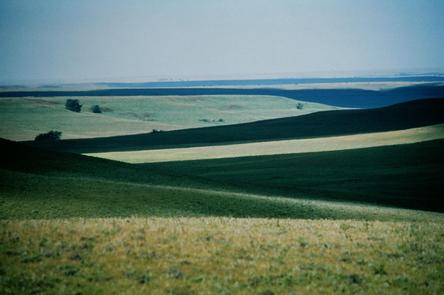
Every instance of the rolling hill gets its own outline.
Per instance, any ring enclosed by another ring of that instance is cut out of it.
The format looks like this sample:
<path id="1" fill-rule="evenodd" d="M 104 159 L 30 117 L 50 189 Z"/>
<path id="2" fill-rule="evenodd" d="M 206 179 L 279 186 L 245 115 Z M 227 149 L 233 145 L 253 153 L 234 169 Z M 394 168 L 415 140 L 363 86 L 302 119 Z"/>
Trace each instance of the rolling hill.
<path id="1" fill-rule="evenodd" d="M 275 118 L 303 115 L 313 112 L 338 109 L 335 107 L 313 103 L 303 103 L 303 108 L 299 107 L 300 101 L 276 96 L 214 96 L 152 96 L 122 97 L 118 96 L 104 97 L 83 97 L 79 100 L 82 105 L 82 112 L 77 113 L 66 110 L 64 105 L 67 97 L 50 97 L 32 98 L 28 97 L 4 98 L 0 99 L 0 116 L 2 120 L 0 127 L 0 137 L 12 140 L 33 140 L 36 135 L 55 129 L 63 131 L 63 139 L 101 137 L 145 133 L 154 130 L 170 130 L 235 124 Z M 95 104 L 100 106 L 102 113 L 94 113 L 90 110 Z"/>
<path id="2" fill-rule="evenodd" d="M 103 152 L 99 153 L 85 153 L 85 155 L 136 164 L 141 163 L 149 163 L 175 161 L 199 160 L 244 157 L 271 155 L 279 155 L 344 150 L 415 143 L 433 140 L 444 139 L 444 124 L 438 124 L 429 126 L 393 131 L 378 132 L 341 136 L 334 136 L 304 139 L 282 140 L 247 143 L 178 148 L 158 149 L 152 149 L 136 151 Z"/>
<path id="3" fill-rule="evenodd" d="M 129 151 L 164 148 L 215 145 L 244 142 L 265 141 L 288 139 L 295 139 L 345 135 L 406 129 L 442 123 L 444 122 L 444 99 L 423 99 L 404 103 L 382 108 L 372 109 L 325 111 L 301 116 L 267 120 L 248 123 L 213 127 L 199 128 L 133 135 L 99 138 L 68 140 L 63 140 L 53 143 L 43 143 L 27 142 L 33 145 L 56 150 L 83 153 L 120 151 Z"/>
<path id="4" fill-rule="evenodd" d="M 15 142 L 0 140 L 0 248 L 1 270 L 0 289 L 12 293 L 99 293 L 128 292 L 144 294 L 156 289 L 161 293 L 186 294 L 203 292 L 212 293 L 285 294 L 289 292 L 321 289 L 326 293 L 390 292 L 437 293 L 442 289 L 443 226 L 444 217 L 441 213 L 402 209 L 384 205 L 442 211 L 439 193 L 443 176 L 443 141 L 426 142 L 415 144 L 347 151 L 174 163 L 151 165 L 133 165 L 67 153 L 43 150 Z"/>
<path id="5" fill-rule="evenodd" d="M 141 216 L 212 216 L 326 218 L 388 218 L 406 218 L 410 213 L 401 213 L 393 209 L 353 204 L 353 202 L 437 211 L 444 211 L 440 201 L 440 184 L 444 174 L 443 141 L 433 141 L 416 144 L 332 152 L 199 161 L 173 162 L 160 164 L 134 165 L 72 154 L 41 150 L 18 143 L 2 140 L 1 169 L 0 185 L 2 202 L 1 206 L 2 218 L 19 218 L 29 216 L 37 218 L 70 217 Z M 275 196 L 291 197 L 283 199 Z M 317 201 L 321 199 L 335 202 Z"/>
<path id="6" fill-rule="evenodd" d="M 444 212 L 444 203 L 442 197 L 442 179 L 444 179 L 444 139 L 419 143 L 339 151 L 237 158 L 140 164 L 151 169 L 160 169 L 167 173 L 173 173 L 177 175 L 185 175 L 219 183 L 251 193 L 310 198 L 325 199 L 339 201 L 354 201 Z"/>

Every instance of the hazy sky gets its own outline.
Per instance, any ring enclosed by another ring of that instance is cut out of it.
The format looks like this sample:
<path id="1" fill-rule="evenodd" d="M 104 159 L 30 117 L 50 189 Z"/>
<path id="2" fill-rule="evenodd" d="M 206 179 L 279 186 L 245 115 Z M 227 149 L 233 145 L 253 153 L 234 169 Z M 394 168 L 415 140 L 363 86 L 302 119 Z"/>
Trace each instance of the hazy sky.
<path id="1" fill-rule="evenodd" d="M 327 1 L 270 0 L 266 1 L 182 0 L 113 1 L 73 0 L 0 0 L 0 83 L 19 82 L 71 82 L 105 80 L 149 80 L 157 78 L 220 78 L 262 74 L 281 76 L 386 72 L 413 71 L 444 71 L 444 0 L 373 0 Z"/>

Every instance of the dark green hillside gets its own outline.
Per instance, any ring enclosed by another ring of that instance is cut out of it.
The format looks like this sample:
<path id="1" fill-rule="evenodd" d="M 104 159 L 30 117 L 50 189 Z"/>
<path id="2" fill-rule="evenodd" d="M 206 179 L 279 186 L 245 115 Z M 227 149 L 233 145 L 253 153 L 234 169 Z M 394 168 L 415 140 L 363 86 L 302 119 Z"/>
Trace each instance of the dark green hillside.
<path id="1" fill-rule="evenodd" d="M 341 151 L 286 155 L 248 157 L 240 158 L 143 164 L 144 167 L 159 169 L 179 175 L 196 176 L 231 186 L 253 193 L 298 197 L 327 199 L 339 201 L 354 201 L 444 212 L 444 188 L 443 184 L 444 176 L 444 139 L 422 143 Z"/>
<path id="2" fill-rule="evenodd" d="M 0 219 L 21 218 L 109 217 L 127 216 L 209 216 L 264 217 L 291 217 L 308 218 L 327 217 L 359 218 L 362 214 L 349 213 L 336 215 L 319 211 L 315 213 L 297 204 L 292 206 L 270 199 L 246 198 L 242 195 L 214 191 L 215 185 L 185 177 L 163 173 L 155 168 L 148 168 L 73 154 L 48 151 L 33 148 L 17 143 L 0 139 L 2 149 L 0 171 Z"/>
<path id="3" fill-rule="evenodd" d="M 177 186 L 187 186 L 192 185 L 193 187 L 204 185 L 196 180 L 175 175 L 171 176 L 155 168 L 142 168 L 129 164 L 70 153 L 66 153 L 46 150 L 38 148 L 30 147 L 26 145 L 8 140 L 0 139 L 0 144 L 2 152 L 0 155 L 0 169 L 29 174 L 37 175 L 78 178 L 91 178 L 105 180 L 146 184 L 153 184 Z"/>
<path id="4" fill-rule="evenodd" d="M 376 211 L 370 207 L 341 207 L 301 201 L 285 201 L 270 197 L 261 198 L 242 194 L 242 192 L 285 196 L 303 199 L 315 198 L 342 201 L 355 201 L 437 211 L 444 211 L 440 201 L 444 171 L 443 140 L 417 144 L 346 151 L 293 155 L 245 158 L 144 165 L 133 165 L 71 154 L 39 150 L 1 139 L 2 147 L 0 173 L 0 218 L 106 217 L 111 216 L 213 216 L 260 217 L 385 219 L 407 218 L 404 214 Z"/>
<path id="5" fill-rule="evenodd" d="M 198 190 L 176 187 L 153 186 L 134 183 L 113 181 L 94 178 L 55 176 L 48 176 L 29 174 L 7 171 L 0 169 L 0 186 L 2 191 L 0 195 L 0 219 L 60 218 L 77 217 L 118 217 L 141 216 L 213 216 L 258 217 L 315 218 L 350 218 L 365 219 L 365 215 L 352 212 L 327 212 L 298 204 L 288 204 L 277 201 L 272 198 L 250 198 L 235 194 L 206 190 Z"/>
<path id="6" fill-rule="evenodd" d="M 405 129 L 435 124 L 444 123 L 444 99 L 428 99 L 414 101 L 377 109 L 325 111 L 301 116 L 276 119 L 241 124 L 202 128 L 189 129 L 145 134 L 86 139 L 66 140 L 48 144 L 42 143 L 30 143 L 42 147 L 79 153 L 94 152 L 137 150 L 183 146 L 212 145 L 241 142 L 304 138 L 338 135 L 344 135 Z"/>
<path id="7" fill-rule="evenodd" d="M 0 172 L 0 219 L 15 219 L 85 217 L 169 216 L 215 216 L 304 218 L 315 219 L 322 218 L 339 219 L 390 220 L 415 220 L 419 218 L 431 218 L 416 212 L 408 212 L 390 209 L 384 210 L 378 207 L 346 205 L 335 205 L 327 203 L 301 201 L 268 197 L 253 196 L 225 191 L 214 190 L 218 185 L 203 181 L 163 173 L 155 167 L 144 167 L 85 157 L 78 155 L 48 152 L 27 147 L 12 142 L 0 140 L 2 150 Z M 194 190 L 193 186 L 202 187 Z"/>

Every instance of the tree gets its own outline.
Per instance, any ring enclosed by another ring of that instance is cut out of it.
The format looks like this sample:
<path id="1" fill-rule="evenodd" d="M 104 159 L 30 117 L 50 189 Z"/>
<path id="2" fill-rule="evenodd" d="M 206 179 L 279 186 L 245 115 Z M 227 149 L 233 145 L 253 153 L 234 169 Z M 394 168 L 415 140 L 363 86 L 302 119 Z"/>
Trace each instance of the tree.
<path id="1" fill-rule="evenodd" d="M 100 106 L 99 105 L 95 105 L 91 107 L 91 111 L 94 113 L 102 113 L 102 110 Z"/>
<path id="2" fill-rule="evenodd" d="M 35 141 L 56 141 L 61 139 L 62 132 L 54 130 L 52 130 L 46 133 L 42 133 L 38 135 L 35 137 Z"/>
<path id="3" fill-rule="evenodd" d="M 301 103 L 298 103 L 296 107 L 298 110 L 302 110 L 304 107 L 305 106 Z"/>
<path id="4" fill-rule="evenodd" d="M 68 110 L 75 112 L 80 112 L 82 107 L 80 104 L 78 99 L 67 99 L 65 104 L 65 108 Z"/>

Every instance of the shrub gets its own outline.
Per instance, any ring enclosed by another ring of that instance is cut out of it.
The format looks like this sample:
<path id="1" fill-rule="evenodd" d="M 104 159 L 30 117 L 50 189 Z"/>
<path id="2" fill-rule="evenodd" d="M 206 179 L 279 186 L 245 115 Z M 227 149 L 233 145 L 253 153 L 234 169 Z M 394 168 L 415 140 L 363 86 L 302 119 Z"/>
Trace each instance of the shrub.
<path id="1" fill-rule="evenodd" d="M 62 132 L 53 130 L 50 131 L 46 133 L 42 133 L 40 134 L 35 137 L 35 141 L 56 141 L 61 139 Z"/>
<path id="2" fill-rule="evenodd" d="M 78 99 L 67 99 L 65 104 L 65 108 L 68 110 L 75 112 L 80 112 L 82 107 L 80 104 Z"/>
<path id="3" fill-rule="evenodd" d="M 298 110 L 302 110 L 304 107 L 305 106 L 301 103 L 298 103 L 296 107 Z"/>
<path id="4" fill-rule="evenodd" d="M 99 105 L 95 105 L 91 107 L 91 111 L 94 113 L 102 113 L 102 110 L 100 106 Z"/>

